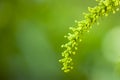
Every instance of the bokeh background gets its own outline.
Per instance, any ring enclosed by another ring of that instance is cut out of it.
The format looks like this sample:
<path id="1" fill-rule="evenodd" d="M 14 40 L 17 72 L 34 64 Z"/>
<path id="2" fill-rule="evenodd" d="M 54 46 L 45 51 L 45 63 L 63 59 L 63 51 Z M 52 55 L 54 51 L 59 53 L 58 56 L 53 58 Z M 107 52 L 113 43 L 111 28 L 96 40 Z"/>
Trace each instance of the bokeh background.
<path id="1" fill-rule="evenodd" d="M 95 24 L 89 33 L 85 33 L 82 41 L 79 46 L 79 49 L 77 53 L 73 58 L 74 58 L 74 68 L 71 72 L 67 73 L 65 73 L 59 69 L 63 66 L 57 61 L 61 58 L 61 53 L 64 49 L 63 50 L 60 46 L 63 44 L 67 41 L 63 36 L 70 32 L 68 28 L 75 25 L 75 20 L 80 20 L 84 19 L 82 13 L 87 11 L 88 6 L 90 7 L 94 7 L 97 3 L 93 0 L 0 0 L 0 80 L 120 80 L 120 44 L 120 11 L 115 14 L 111 14 L 107 17 L 101 17 L 99 20 L 100 24 L 99 25 Z"/>

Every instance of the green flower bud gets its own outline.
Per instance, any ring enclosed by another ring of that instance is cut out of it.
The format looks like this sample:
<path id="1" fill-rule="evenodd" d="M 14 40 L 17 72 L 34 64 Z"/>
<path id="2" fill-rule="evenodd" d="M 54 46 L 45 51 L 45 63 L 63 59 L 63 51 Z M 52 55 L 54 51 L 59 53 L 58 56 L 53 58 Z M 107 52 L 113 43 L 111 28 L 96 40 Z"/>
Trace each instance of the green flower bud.
<path id="1" fill-rule="evenodd" d="M 103 16 L 108 16 L 108 14 L 112 12 L 112 13 L 116 13 L 116 11 L 119 11 L 120 0 L 96 0 L 98 3 L 98 5 L 92 8 L 90 7 L 88 7 L 88 11 L 90 12 L 86 13 L 83 13 L 85 19 L 81 21 L 79 21 L 75 20 L 76 27 L 75 25 L 75 27 L 71 27 L 68 29 L 72 30 L 72 33 L 68 33 L 68 35 L 67 36 L 63 36 L 68 39 L 68 42 L 65 44 L 60 46 L 63 48 L 64 48 L 66 49 L 62 52 L 62 56 L 63 58 L 58 61 L 60 62 L 64 65 L 63 66 L 61 69 L 65 72 L 69 72 L 72 68 L 73 70 L 73 63 L 72 56 L 76 54 L 76 50 L 78 50 L 78 42 L 81 42 L 82 41 L 82 37 L 84 33 L 89 32 L 93 25 L 94 24 L 96 23 L 99 24 L 98 19 Z"/>

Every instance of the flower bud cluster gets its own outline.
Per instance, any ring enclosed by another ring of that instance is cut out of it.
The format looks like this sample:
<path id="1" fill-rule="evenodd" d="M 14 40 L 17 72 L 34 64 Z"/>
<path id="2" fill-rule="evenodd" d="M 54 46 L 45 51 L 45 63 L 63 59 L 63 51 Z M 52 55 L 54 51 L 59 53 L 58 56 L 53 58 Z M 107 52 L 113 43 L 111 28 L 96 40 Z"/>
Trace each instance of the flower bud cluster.
<path id="1" fill-rule="evenodd" d="M 75 21 L 76 25 L 75 27 L 70 27 L 70 30 L 72 30 L 72 33 L 68 33 L 68 35 L 64 37 L 68 39 L 68 43 L 62 45 L 61 47 L 66 49 L 62 52 L 62 56 L 63 58 L 58 61 L 61 62 L 63 65 L 62 70 L 65 72 L 69 72 L 72 68 L 73 70 L 73 63 L 72 56 L 76 54 L 76 50 L 78 49 L 78 43 L 82 41 L 81 35 L 82 36 L 85 32 L 89 32 L 90 28 L 92 28 L 93 24 L 97 23 L 98 19 L 102 16 L 108 16 L 108 15 L 110 12 L 115 13 L 117 12 L 115 11 L 119 11 L 120 0 L 96 0 L 98 3 L 98 5 L 92 8 L 90 7 L 88 7 L 88 11 L 89 11 L 88 13 L 84 13 L 84 20 L 80 21 Z"/>

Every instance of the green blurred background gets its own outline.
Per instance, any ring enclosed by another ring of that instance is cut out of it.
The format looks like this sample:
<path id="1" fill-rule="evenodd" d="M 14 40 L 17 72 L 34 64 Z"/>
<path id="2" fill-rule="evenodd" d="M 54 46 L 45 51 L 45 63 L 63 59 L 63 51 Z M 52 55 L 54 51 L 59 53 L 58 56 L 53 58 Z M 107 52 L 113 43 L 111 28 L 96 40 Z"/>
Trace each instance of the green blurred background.
<path id="1" fill-rule="evenodd" d="M 107 17 L 101 17 L 101 19 L 99 19 L 100 24 L 98 25 L 95 24 L 89 33 L 84 34 L 83 41 L 80 43 L 78 52 L 77 53 L 73 58 L 74 58 L 74 70 L 73 70 L 69 73 L 65 73 L 59 69 L 63 66 L 57 61 L 61 58 L 61 52 L 65 49 L 61 49 L 61 44 L 63 44 L 67 41 L 63 36 L 70 32 L 68 28 L 75 25 L 74 21 L 77 20 L 82 20 L 83 18 L 82 12 L 87 12 L 87 7 L 94 7 L 97 3 L 93 0 L 0 0 L 0 80 L 120 80 L 120 68 L 119 64 L 120 60 L 120 11 L 115 14 L 111 14 Z"/>

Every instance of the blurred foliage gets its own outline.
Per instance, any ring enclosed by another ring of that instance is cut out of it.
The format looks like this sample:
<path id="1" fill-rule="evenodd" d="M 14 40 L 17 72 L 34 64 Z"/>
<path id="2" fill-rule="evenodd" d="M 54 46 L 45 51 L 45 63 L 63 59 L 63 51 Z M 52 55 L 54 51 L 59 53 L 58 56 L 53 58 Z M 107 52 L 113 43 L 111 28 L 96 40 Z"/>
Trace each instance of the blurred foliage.
<path id="1" fill-rule="evenodd" d="M 96 27 L 96 25 L 94 25 L 90 32 L 85 34 L 83 42 L 79 45 L 79 50 L 75 57 L 74 55 L 75 68 L 74 70 L 67 74 L 64 73 L 60 70 L 61 66 L 58 61 L 60 59 L 62 50 L 60 47 L 60 45 L 67 41 L 62 37 L 69 32 L 68 28 L 74 25 L 74 20 L 79 20 L 83 19 L 82 14 L 82 12 L 86 12 L 88 6 L 94 7 L 97 3 L 93 0 L 37 0 L 0 0 L 0 80 L 120 80 L 120 75 L 119 62 L 117 58 L 115 61 L 112 61 L 111 56 L 113 56 L 113 58 L 119 57 L 120 51 L 119 49 L 120 45 L 119 41 L 120 37 L 119 38 L 120 30 L 120 12 L 116 13 L 117 14 L 112 14 L 108 17 L 104 17 L 99 20 L 100 21 L 100 25 Z M 111 54 L 109 58 L 109 53 Z M 112 55 L 113 52 L 114 55 Z"/>

